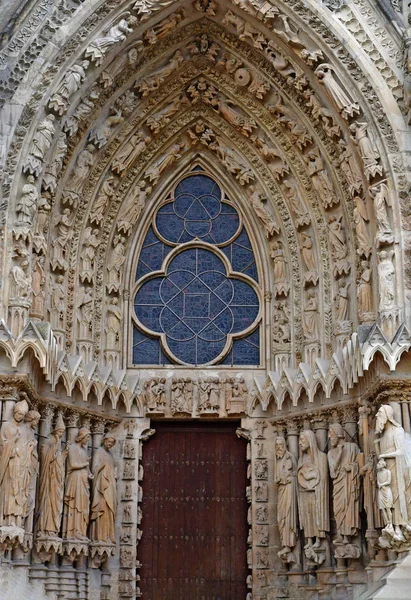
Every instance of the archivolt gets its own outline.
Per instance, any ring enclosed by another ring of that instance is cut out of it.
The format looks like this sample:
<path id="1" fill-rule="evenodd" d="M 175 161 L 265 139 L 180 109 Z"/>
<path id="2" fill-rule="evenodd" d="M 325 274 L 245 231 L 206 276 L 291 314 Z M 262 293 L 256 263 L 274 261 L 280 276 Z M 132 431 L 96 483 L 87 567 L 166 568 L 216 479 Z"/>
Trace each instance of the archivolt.
<path id="1" fill-rule="evenodd" d="M 7 260 L 7 273 L 17 266 L 21 277 L 30 277 L 25 257 L 32 254 L 52 260 L 42 266 L 40 276 L 33 271 L 42 310 L 36 317 L 51 318 L 62 348 L 75 349 L 87 360 L 100 357 L 103 351 L 126 349 L 126 340 L 116 349 L 105 348 L 104 329 L 107 306 L 114 297 L 127 292 L 125 266 L 131 264 L 126 250 L 137 231 L 137 218 L 124 229 L 121 219 L 132 198 L 143 198 L 141 212 L 152 210 L 152 199 L 171 177 L 171 171 L 160 167 L 162 158 L 175 152 L 173 167 L 190 164 L 199 153 L 228 177 L 255 229 L 264 210 L 279 227 L 258 236 L 266 257 L 278 239 L 287 259 L 289 289 L 270 272 L 266 291 L 274 293 L 274 311 L 289 305 L 291 336 L 278 332 L 272 347 L 280 362 L 270 367 L 284 366 L 283 355 L 312 362 L 317 356 L 331 357 L 334 332 L 342 346 L 358 323 L 371 319 L 377 308 L 376 253 L 365 242 L 377 231 L 368 187 L 386 185 L 393 208 L 391 218 L 398 226 L 400 215 L 393 187 L 399 181 L 389 162 L 389 154 L 396 146 L 393 138 L 382 140 L 389 124 L 374 119 L 375 97 L 372 105 L 329 48 L 313 31 L 298 29 L 302 21 L 287 8 L 256 2 L 236 2 L 223 8 L 212 1 L 194 2 L 151 2 L 151 9 L 141 10 L 150 3 L 136 2 L 131 13 L 124 13 L 127 3 L 108 12 L 106 21 L 76 44 L 74 36 L 60 51 L 55 67 L 47 68 L 22 122 L 30 115 L 29 133 L 23 143 L 17 136 L 9 165 L 18 167 L 10 185 L 9 240 L 16 250 L 12 261 Z M 366 315 L 356 305 L 354 289 L 362 273 L 358 264 L 369 257 L 373 274 L 373 305 Z M 301 313 L 307 308 L 309 289 L 316 295 L 325 329 L 314 336 L 302 327 Z M 44 230 L 31 235 L 20 216 L 22 200 L 28 201 L 28 194 L 43 196 L 34 202 Z M 38 173 L 30 160 L 46 115 L 54 114 L 52 144 L 45 143 Z M 22 310 L 29 312 L 30 302 L 16 302 L 9 290 L 8 315 L 11 327 L 17 334 Z M 141 150 L 123 171 L 115 168 L 132 138 Z M 403 266 L 396 256 L 397 282 L 394 325 L 398 323 L 403 299 L 400 274 Z M 78 310 L 90 322 L 89 335 L 78 329 Z M 59 285 L 61 300 L 68 298 L 64 315 L 56 308 Z M 349 308 L 344 309 L 344 286 L 351 285 Z M 113 252 L 118 254 L 114 283 L 110 274 Z M 315 269 L 306 264 L 311 239 Z M 35 177 L 34 190 L 26 188 L 30 171 Z M 362 131 L 355 123 L 366 121 L 371 125 Z M 351 137 L 357 127 L 359 144 L 355 145 Z M 305 233 L 305 251 L 301 252 L 301 235 Z M 340 57 L 347 63 L 347 55 L 339 48 Z M 100 220 L 93 218 L 99 206 Z M 390 249 L 393 240 L 382 241 Z M 307 17 L 307 6 L 300 13 Z"/>

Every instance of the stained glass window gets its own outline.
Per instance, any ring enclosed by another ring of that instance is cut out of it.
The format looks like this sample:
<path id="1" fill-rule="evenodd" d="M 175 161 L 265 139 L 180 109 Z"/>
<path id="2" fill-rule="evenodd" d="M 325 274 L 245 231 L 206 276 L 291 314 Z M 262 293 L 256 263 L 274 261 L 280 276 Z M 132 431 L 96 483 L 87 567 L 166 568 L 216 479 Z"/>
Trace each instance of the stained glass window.
<path id="1" fill-rule="evenodd" d="M 258 321 L 260 303 L 254 282 L 258 281 L 255 260 L 250 241 L 236 209 L 223 195 L 220 188 L 213 179 L 203 174 L 191 174 L 177 185 L 173 195 L 158 210 L 143 242 L 136 273 L 137 287 L 134 304 L 136 322 L 133 343 L 133 363 L 138 364 L 164 364 L 181 363 L 191 365 L 220 364 L 231 365 L 258 365 L 260 352 Z M 238 339 L 243 331 L 245 336 Z"/>

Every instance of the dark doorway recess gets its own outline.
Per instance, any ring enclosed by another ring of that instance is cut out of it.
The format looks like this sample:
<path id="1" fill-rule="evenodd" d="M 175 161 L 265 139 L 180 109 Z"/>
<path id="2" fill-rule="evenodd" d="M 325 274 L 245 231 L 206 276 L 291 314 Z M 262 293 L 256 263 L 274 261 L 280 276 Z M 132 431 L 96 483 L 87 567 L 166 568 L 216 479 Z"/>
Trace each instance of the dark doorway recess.
<path id="1" fill-rule="evenodd" d="M 246 453 L 245 440 L 237 438 L 235 431 L 239 423 L 162 423 L 155 424 L 156 434 L 143 445 L 144 478 L 143 482 L 142 521 L 143 536 L 138 546 L 138 558 L 142 565 L 140 572 L 140 585 L 143 600 L 239 600 L 246 597 L 246 554 L 247 550 Z"/>

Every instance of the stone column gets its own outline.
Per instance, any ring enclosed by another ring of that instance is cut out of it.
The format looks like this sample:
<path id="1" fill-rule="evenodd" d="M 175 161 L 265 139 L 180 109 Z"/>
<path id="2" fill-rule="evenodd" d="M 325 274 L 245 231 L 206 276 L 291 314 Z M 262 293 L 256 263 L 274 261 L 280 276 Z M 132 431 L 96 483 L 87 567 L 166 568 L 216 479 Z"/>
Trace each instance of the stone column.
<path id="1" fill-rule="evenodd" d="M 328 418 L 319 416 L 312 419 L 311 424 L 312 422 L 312 428 L 316 436 L 319 449 L 324 452 L 326 449 L 328 438 Z"/>
<path id="2" fill-rule="evenodd" d="M 357 426 L 357 422 L 358 418 L 357 414 L 357 410 L 355 406 L 348 406 L 343 409 L 343 417 L 342 424 L 344 428 L 348 437 L 348 441 L 358 443 Z"/>
<path id="3" fill-rule="evenodd" d="M 404 398 L 401 402 L 402 416 L 402 422 L 405 432 L 410 433 L 411 431 L 411 424 L 409 408 L 409 402 L 408 400 Z"/>

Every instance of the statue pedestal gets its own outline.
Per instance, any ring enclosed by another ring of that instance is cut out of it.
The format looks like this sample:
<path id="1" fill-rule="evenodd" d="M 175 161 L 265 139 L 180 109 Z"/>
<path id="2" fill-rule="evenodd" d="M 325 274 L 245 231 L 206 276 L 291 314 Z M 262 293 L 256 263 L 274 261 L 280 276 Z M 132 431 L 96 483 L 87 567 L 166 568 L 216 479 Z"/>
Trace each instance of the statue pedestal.
<path id="1" fill-rule="evenodd" d="M 36 539 L 35 544 L 35 549 L 38 556 L 40 562 L 50 561 L 54 553 L 58 554 L 62 554 L 62 542 L 61 538 L 57 537 L 43 535 L 39 535 Z"/>
<path id="2" fill-rule="evenodd" d="M 87 539 L 83 540 L 73 539 L 64 539 L 62 545 L 62 554 L 69 562 L 73 562 L 78 559 L 82 556 L 88 556 L 89 551 L 89 547 L 90 541 Z"/>
<path id="3" fill-rule="evenodd" d="M 6 526 L 4 525 L 0 527 L 0 548 L 2 552 L 16 548 L 20 545 L 24 547 L 26 533 L 24 529 L 16 526 Z"/>
<path id="4" fill-rule="evenodd" d="M 114 555 L 115 551 L 115 544 L 110 543 L 106 543 L 97 541 L 90 544 L 91 568 L 99 568 L 103 562 L 105 562 L 109 557 Z"/>

